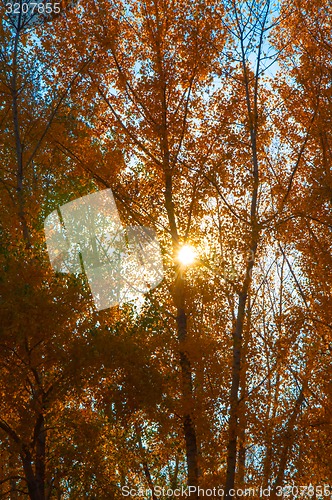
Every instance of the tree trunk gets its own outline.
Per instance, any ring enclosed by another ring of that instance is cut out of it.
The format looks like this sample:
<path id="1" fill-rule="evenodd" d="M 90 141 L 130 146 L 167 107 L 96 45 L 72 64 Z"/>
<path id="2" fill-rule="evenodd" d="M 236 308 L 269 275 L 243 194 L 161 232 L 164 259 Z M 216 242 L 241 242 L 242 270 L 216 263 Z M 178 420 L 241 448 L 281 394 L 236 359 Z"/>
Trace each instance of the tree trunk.
<path id="1" fill-rule="evenodd" d="M 249 338 L 250 333 L 251 313 L 250 296 L 248 299 L 248 311 L 247 322 L 248 328 L 246 329 L 243 347 L 243 361 L 240 376 L 240 392 L 241 398 L 239 412 L 239 437 L 238 480 L 240 488 L 245 486 L 245 473 L 246 451 L 246 437 L 247 419 L 245 402 L 247 395 L 247 362 L 246 362 Z"/>
<path id="2" fill-rule="evenodd" d="M 227 450 L 227 467 L 225 489 L 225 498 L 230 499 L 234 497 L 230 494 L 230 489 L 234 488 L 236 467 L 237 451 L 238 425 L 238 404 L 239 406 L 238 396 L 240 380 L 242 346 L 242 339 L 243 325 L 245 313 L 245 308 L 247 296 L 247 292 L 240 294 L 237 318 L 235 330 L 233 334 L 233 353 L 232 376 L 232 381 L 230 399 L 230 409 L 229 430 L 229 434 Z"/>
<path id="3" fill-rule="evenodd" d="M 179 271 L 176 276 L 174 299 L 177 310 L 177 318 L 176 316 L 180 356 L 182 394 L 184 411 L 183 418 L 183 427 L 186 446 L 186 453 L 188 472 L 188 485 L 198 487 L 198 457 L 196 433 L 193 418 L 193 395 L 192 372 L 190 361 L 184 346 L 187 339 L 187 318 L 185 308 L 184 281 Z M 196 496 L 191 495 L 193 499 Z"/>
<path id="4" fill-rule="evenodd" d="M 241 18 L 236 15 L 242 58 L 241 62 L 242 66 L 243 82 L 245 90 L 245 101 L 247 110 L 248 128 L 250 139 L 250 148 L 252 167 L 252 185 L 250 215 L 250 241 L 248 247 L 250 257 L 247 263 L 243 285 L 239 297 L 238 310 L 235 327 L 233 334 L 233 348 L 232 379 L 230 395 L 230 409 L 229 432 L 227 451 L 227 466 L 225 488 L 225 499 L 228 500 L 235 497 L 230 494 L 230 490 L 234 488 L 237 458 L 238 420 L 239 391 L 242 356 L 242 338 L 247 300 L 252 280 L 252 275 L 260 232 L 257 210 L 257 206 L 259 182 L 259 168 L 257 142 L 258 130 L 258 84 L 260 76 L 260 65 L 263 42 L 265 24 L 268 16 L 268 9 L 266 9 L 264 20 L 260 23 L 260 31 L 257 56 L 257 62 L 254 80 L 253 89 L 251 90 L 249 71 L 244 35 L 243 26 L 241 26 Z"/>
<path id="5" fill-rule="evenodd" d="M 22 227 L 23 237 L 27 247 L 30 247 L 30 236 L 26 219 L 24 207 L 23 180 L 23 149 L 21 139 L 19 119 L 18 102 L 17 73 L 17 68 L 18 48 L 20 33 L 20 28 L 17 26 L 14 43 L 13 62 L 11 83 L 12 105 L 12 112 L 14 132 L 17 163 L 17 171 L 16 175 L 17 181 L 16 187 L 18 202 L 18 215 Z"/>
<path id="6" fill-rule="evenodd" d="M 21 457 L 26 480 L 27 482 L 29 496 L 31 500 L 45 500 L 44 495 L 43 497 L 39 489 L 38 484 L 35 476 L 33 470 L 32 463 L 32 459 L 30 451 L 24 448 L 21 454 Z"/>
<path id="7" fill-rule="evenodd" d="M 267 430 L 266 447 L 266 452 L 264 462 L 263 487 L 266 488 L 268 487 L 271 475 L 272 464 L 273 460 L 273 429 L 270 423 Z M 272 404 L 273 404 L 272 415 L 270 421 L 274 422 L 277 411 L 279 391 L 280 379 L 280 374 L 277 372 L 276 377 L 275 391 Z"/>
<path id="8" fill-rule="evenodd" d="M 294 429 L 296 422 L 298 416 L 304 399 L 304 388 L 303 386 L 296 401 L 294 409 L 292 414 L 288 422 L 286 430 L 283 437 L 283 446 L 280 460 L 279 464 L 279 468 L 277 476 L 273 486 L 273 490 L 271 493 L 271 500 L 276 500 L 279 498 L 276 493 L 276 488 L 282 486 L 284 480 L 284 476 L 287 464 L 289 457 L 289 453 L 293 445 L 294 441 Z"/>
<path id="9" fill-rule="evenodd" d="M 41 414 L 39 418 L 41 423 L 40 423 L 38 435 L 36 439 L 36 458 L 35 471 L 36 481 L 40 498 L 45 499 L 45 469 L 46 447 L 46 437 L 44 416 Z"/>
<path id="10" fill-rule="evenodd" d="M 183 429 L 186 447 L 186 456 L 188 471 L 188 486 L 198 487 L 198 451 L 196 433 L 193 417 L 193 394 L 192 371 L 191 364 L 185 348 L 185 344 L 187 339 L 187 317 L 185 307 L 185 283 L 179 265 L 176 265 L 175 272 L 175 278 L 173 298 L 177 313 L 176 317 L 177 333 L 179 344 L 179 349 L 181 373 L 181 383 L 183 407 Z M 174 256 L 178 249 L 179 241 L 172 197 L 172 179 L 167 167 L 166 161 L 165 192 L 165 204 L 167 211 L 172 237 Z M 198 498 L 195 492 L 191 496 L 193 499 Z"/>

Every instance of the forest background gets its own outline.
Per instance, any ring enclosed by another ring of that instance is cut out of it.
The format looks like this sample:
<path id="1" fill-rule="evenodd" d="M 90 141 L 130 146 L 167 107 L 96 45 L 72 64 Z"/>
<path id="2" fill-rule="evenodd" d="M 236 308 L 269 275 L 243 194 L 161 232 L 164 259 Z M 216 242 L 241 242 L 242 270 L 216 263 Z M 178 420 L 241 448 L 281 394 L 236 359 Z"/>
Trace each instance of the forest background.
<path id="1" fill-rule="evenodd" d="M 223 0 L 84 0 L 75 5 L 61 4 L 61 13 L 45 19 L 7 15 L 6 2 L 1 3 L 0 44 L 0 195 L 1 199 L 0 290 L 0 494 L 2 498 L 70 498 L 121 499 L 124 485 L 152 490 L 157 486 L 174 489 L 188 484 L 205 488 L 223 487 L 229 499 L 233 488 L 270 487 L 273 499 L 282 485 L 313 486 L 314 490 L 292 490 L 292 498 L 330 498 L 331 464 L 331 341 L 332 74 L 331 3 L 327 0 L 258 1 Z M 107 187 L 113 191 L 123 224 L 154 227 L 162 248 L 165 272 L 164 282 L 145 296 L 145 301 L 96 312 L 85 278 L 53 272 L 48 258 L 43 227 L 45 216 L 66 202 Z M 198 254 L 194 263 L 184 268 L 176 257 L 182 244 L 191 244 Z"/>

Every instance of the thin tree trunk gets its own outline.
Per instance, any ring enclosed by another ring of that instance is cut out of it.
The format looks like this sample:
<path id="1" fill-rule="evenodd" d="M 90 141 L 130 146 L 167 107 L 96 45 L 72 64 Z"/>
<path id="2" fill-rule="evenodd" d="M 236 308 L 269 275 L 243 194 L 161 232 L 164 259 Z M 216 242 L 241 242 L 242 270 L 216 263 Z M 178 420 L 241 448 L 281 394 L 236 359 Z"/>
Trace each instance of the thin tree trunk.
<path id="1" fill-rule="evenodd" d="M 193 410 L 193 395 L 192 370 L 189 358 L 184 346 L 187 339 L 187 317 L 185 307 L 185 292 L 184 281 L 178 264 L 175 270 L 176 276 L 174 286 L 174 302 L 177 312 L 176 318 L 179 347 L 181 374 L 181 381 L 184 412 L 183 417 L 183 428 L 186 446 L 186 455 L 188 471 L 188 485 L 198 487 L 198 451 L 196 433 L 192 414 Z M 160 143 L 163 162 L 163 167 L 165 178 L 165 203 L 172 237 L 173 251 L 175 255 L 179 245 L 179 236 L 175 216 L 173 199 L 172 176 L 172 170 L 170 166 L 170 155 L 168 139 L 168 130 L 167 109 L 166 86 L 163 64 L 163 60 L 160 39 L 160 33 L 158 29 L 156 40 L 158 69 L 160 76 L 160 97 L 162 117 Z M 155 12 L 158 26 L 159 24 L 159 15 L 157 6 L 155 3 Z M 198 498 L 195 492 L 192 496 L 193 499 Z"/>
<path id="2" fill-rule="evenodd" d="M 17 74 L 17 67 L 18 49 L 20 33 L 20 19 L 16 32 L 14 43 L 11 87 L 12 101 L 12 111 L 14 131 L 17 165 L 17 171 L 16 176 L 17 180 L 16 187 L 18 202 L 18 214 L 22 228 L 23 236 L 25 242 L 28 248 L 30 245 L 30 236 L 26 219 L 24 207 L 23 177 L 24 173 L 23 166 L 23 149 L 21 140 L 19 120 L 18 101 Z"/>
<path id="3" fill-rule="evenodd" d="M 147 482 L 152 493 L 152 498 L 153 500 L 157 500 L 157 498 L 154 491 L 154 487 L 152 478 L 148 464 L 146 459 L 146 455 L 141 436 L 141 430 L 139 425 L 135 423 L 135 428 L 140 452 L 144 474 L 146 478 Z"/>
<path id="4" fill-rule="evenodd" d="M 196 433 L 193 418 L 193 394 L 192 371 L 191 364 L 185 348 L 185 344 L 187 339 L 187 317 L 185 309 L 185 283 L 179 266 L 176 266 L 176 274 L 173 297 L 177 312 L 176 318 L 179 347 L 181 374 L 181 384 L 183 404 L 184 411 L 183 416 L 183 426 L 186 448 L 186 456 L 188 471 L 188 485 L 198 487 L 198 451 Z M 166 183 L 165 198 L 168 215 L 173 238 L 173 247 L 175 252 L 178 246 L 178 236 L 172 199 L 172 189 L 171 178 Z M 191 494 L 192 498 L 197 498 L 196 494 Z"/>
<path id="5" fill-rule="evenodd" d="M 271 471 L 273 454 L 273 430 L 271 427 L 272 423 L 267 430 L 266 449 L 266 453 L 264 463 L 263 485 L 264 489 L 268 487 L 271 475 Z M 278 397 L 279 393 L 280 375 L 278 372 L 276 376 L 275 392 L 273 400 L 272 418 L 270 419 L 273 423 L 277 412 Z"/>
<path id="6" fill-rule="evenodd" d="M 170 473 L 171 487 L 174 491 L 177 487 L 178 485 L 178 481 L 179 463 L 179 457 L 180 456 L 176 455 L 175 463 L 175 467 L 174 472 L 173 474 Z"/>
<path id="7" fill-rule="evenodd" d="M 304 399 L 304 388 L 303 386 L 296 401 L 294 409 L 292 414 L 290 418 L 285 432 L 283 438 L 283 446 L 280 460 L 279 464 L 279 468 L 277 476 L 273 486 L 273 490 L 271 493 L 271 500 L 276 500 L 279 498 L 276 494 L 276 488 L 282 485 L 284 480 L 284 476 L 287 464 L 289 457 L 289 453 L 293 445 L 294 441 L 294 429 L 296 422 L 298 416 Z"/>
<path id="8" fill-rule="evenodd" d="M 39 417 L 40 423 L 36 440 L 36 456 L 35 473 L 38 490 L 39 494 L 40 494 L 40 498 L 45 499 L 45 470 L 46 448 L 46 436 L 44 416 L 41 413 Z"/>
<path id="9" fill-rule="evenodd" d="M 230 493 L 230 490 L 234 488 L 237 454 L 238 424 L 238 406 L 239 404 L 238 397 L 240 381 L 241 361 L 242 347 L 242 336 L 245 313 L 245 308 L 247 296 L 247 291 L 240 293 L 238 311 L 235 330 L 233 334 L 233 354 L 232 375 L 232 379 L 230 399 L 230 408 L 229 433 L 227 451 L 227 465 L 225 489 L 225 498 L 229 499 L 233 497 Z"/>
<path id="10" fill-rule="evenodd" d="M 250 331 L 251 318 L 251 314 L 250 297 L 249 297 L 247 324 L 248 326 L 246 330 L 243 348 L 243 364 L 242 369 L 240 375 L 240 394 L 241 392 L 239 423 L 239 448 L 238 467 L 239 471 L 238 474 L 238 478 L 239 486 L 243 488 L 245 481 L 245 472 L 246 450 L 246 435 L 247 419 L 245 402 L 247 394 L 247 364 L 246 360 Z"/>
<path id="11" fill-rule="evenodd" d="M 30 451 L 23 446 L 23 450 L 21 454 L 21 457 L 26 480 L 27 481 L 28 489 L 29 496 L 31 500 L 44 500 L 44 497 L 40 493 L 36 479 L 33 471 L 32 462 L 32 457 Z"/>
<path id="12" fill-rule="evenodd" d="M 182 380 L 182 387 L 183 401 L 185 409 L 183 417 L 183 426 L 186 445 L 186 452 L 188 471 L 188 485 L 198 487 L 198 464 L 197 457 L 198 453 L 197 446 L 196 433 L 192 416 L 193 412 L 193 396 L 192 373 L 190 361 L 184 347 L 187 336 L 187 319 L 184 308 L 177 306 L 177 319 L 178 335 L 180 350 L 180 361 Z M 183 286 L 184 284 L 181 278 L 181 282 L 176 284 L 176 300 L 180 301 L 184 300 Z"/>
<path id="13" fill-rule="evenodd" d="M 246 49 L 244 45 L 245 41 L 240 19 L 236 10 L 236 15 L 239 33 L 239 40 L 242 56 L 242 63 L 243 79 L 245 90 L 245 98 L 250 139 L 250 143 L 252 167 L 252 186 L 250 216 L 250 243 L 248 247 L 250 258 L 247 263 L 246 268 L 246 272 L 239 298 L 238 309 L 235 328 L 233 332 L 233 348 L 232 379 L 230 395 L 230 408 L 229 433 L 227 451 L 227 465 L 225 487 L 225 494 L 224 498 L 229 500 L 235 497 L 230 494 L 230 489 L 234 489 L 237 459 L 237 444 L 239 432 L 238 426 L 239 410 L 239 391 L 242 356 L 242 338 L 247 300 L 252 280 L 252 271 L 254 266 L 256 253 L 260 234 L 260 229 L 258 221 L 257 206 L 259 182 L 259 168 L 257 144 L 258 124 L 258 86 L 260 71 L 261 54 L 263 42 L 264 29 L 268 14 L 268 9 L 267 9 L 263 20 L 260 24 L 260 32 L 257 57 L 256 73 L 255 74 L 252 99 L 251 97 L 250 78 L 249 74 Z"/>

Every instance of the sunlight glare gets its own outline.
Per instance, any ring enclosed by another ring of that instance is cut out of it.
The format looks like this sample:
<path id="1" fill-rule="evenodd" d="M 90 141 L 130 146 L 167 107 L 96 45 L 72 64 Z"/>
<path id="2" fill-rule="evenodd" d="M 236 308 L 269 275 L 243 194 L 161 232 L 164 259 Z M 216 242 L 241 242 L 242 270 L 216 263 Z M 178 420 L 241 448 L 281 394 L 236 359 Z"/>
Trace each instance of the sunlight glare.
<path id="1" fill-rule="evenodd" d="M 190 265 L 194 263 L 196 256 L 195 248 L 189 245 L 183 245 L 180 249 L 178 253 L 178 260 L 182 265 L 186 266 Z"/>

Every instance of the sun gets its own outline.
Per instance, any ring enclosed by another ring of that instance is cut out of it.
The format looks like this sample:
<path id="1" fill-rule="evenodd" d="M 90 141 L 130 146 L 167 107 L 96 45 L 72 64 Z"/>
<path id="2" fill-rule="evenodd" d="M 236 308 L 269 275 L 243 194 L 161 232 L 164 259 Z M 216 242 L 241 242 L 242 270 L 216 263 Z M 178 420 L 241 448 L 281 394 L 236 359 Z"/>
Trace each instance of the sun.
<path id="1" fill-rule="evenodd" d="M 196 253 L 195 248 L 189 245 L 183 245 L 180 249 L 178 253 L 177 259 L 183 266 L 187 266 L 193 264 L 196 258 Z"/>

